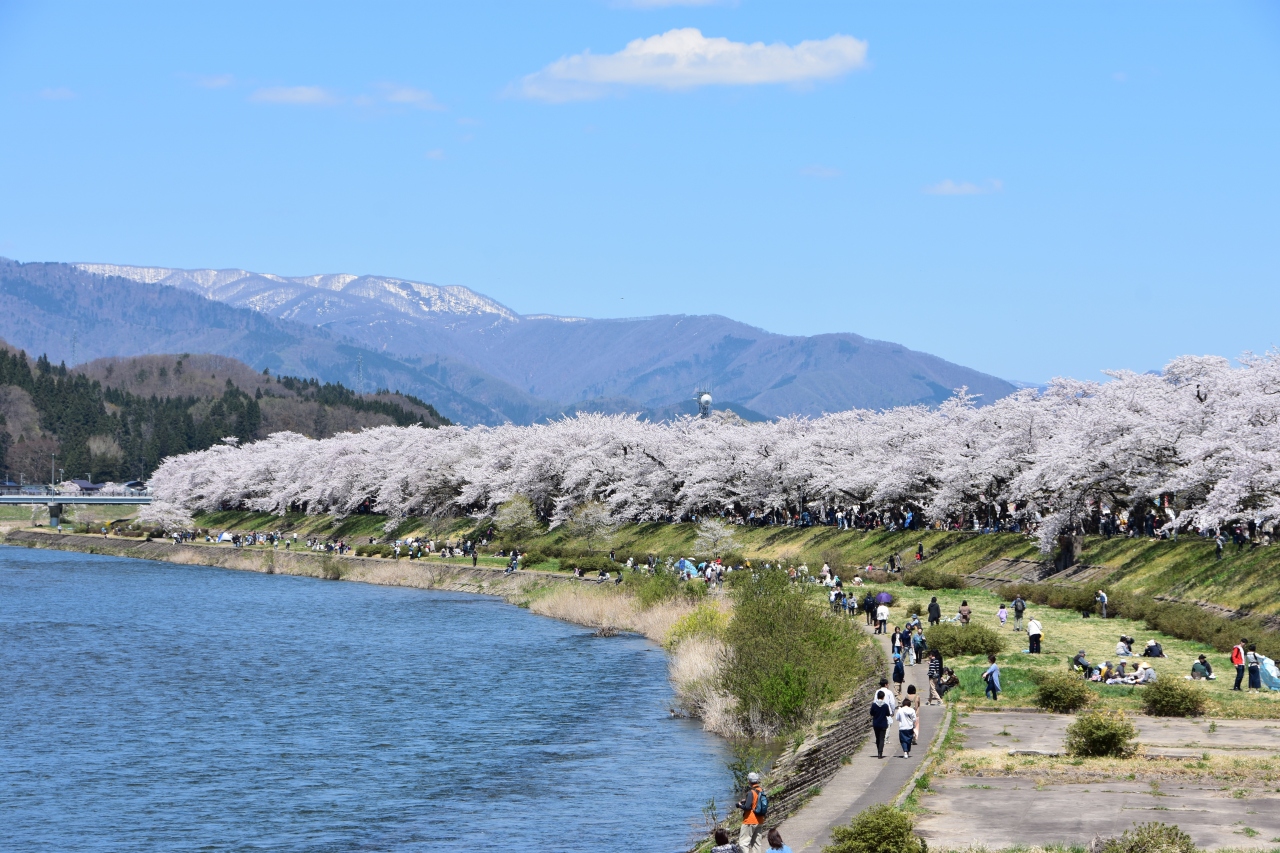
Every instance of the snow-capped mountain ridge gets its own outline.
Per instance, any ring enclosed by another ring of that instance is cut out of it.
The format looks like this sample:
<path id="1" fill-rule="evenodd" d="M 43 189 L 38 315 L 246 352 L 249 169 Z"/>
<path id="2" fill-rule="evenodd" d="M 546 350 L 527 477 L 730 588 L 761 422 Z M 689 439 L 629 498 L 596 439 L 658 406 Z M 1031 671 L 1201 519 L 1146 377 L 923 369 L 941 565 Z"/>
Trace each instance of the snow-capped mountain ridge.
<path id="1" fill-rule="evenodd" d="M 106 264 L 74 264 L 74 271 L 88 280 L 175 289 L 301 326 L 323 329 L 339 347 L 362 347 L 424 373 L 429 380 L 514 422 L 528 422 L 566 411 L 673 411 L 691 404 L 694 389 L 713 387 L 717 406 L 729 404 L 754 417 L 814 415 L 854 408 L 876 409 L 907 404 L 937 405 L 962 386 L 991 402 L 1015 390 L 1005 381 L 896 344 L 847 333 L 801 336 L 780 335 L 717 315 L 671 315 L 602 319 L 518 313 L 463 286 L 440 286 L 385 276 L 338 274 L 290 277 L 240 270 L 191 270 Z M 460 423 L 477 418 L 461 402 L 444 413 Z"/>
<path id="2" fill-rule="evenodd" d="M 72 266 L 89 273 L 105 276 L 116 276 L 144 283 L 168 285 L 195 292 L 215 300 L 231 303 L 282 316 L 297 312 L 285 307 L 290 303 L 316 296 L 328 310 L 339 310 L 345 303 L 323 299 L 334 294 L 372 300 L 407 315 L 421 317 L 449 314 L 481 317 L 487 315 L 508 322 L 519 322 L 519 315 L 497 302 L 462 286 L 442 286 L 382 276 L 360 276 L 345 273 L 289 277 L 237 269 L 204 269 L 194 270 L 95 263 L 79 263 Z"/>

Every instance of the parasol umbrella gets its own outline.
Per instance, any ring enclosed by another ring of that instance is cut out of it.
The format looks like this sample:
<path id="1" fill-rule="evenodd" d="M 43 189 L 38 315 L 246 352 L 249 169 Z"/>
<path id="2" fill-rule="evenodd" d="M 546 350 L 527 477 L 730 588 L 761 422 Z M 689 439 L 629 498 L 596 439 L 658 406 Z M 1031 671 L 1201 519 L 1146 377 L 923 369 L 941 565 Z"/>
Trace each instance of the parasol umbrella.
<path id="1" fill-rule="evenodd" d="M 892 601 L 893 597 L 889 592 L 881 592 L 876 595 L 875 600 L 879 604 L 888 604 Z"/>

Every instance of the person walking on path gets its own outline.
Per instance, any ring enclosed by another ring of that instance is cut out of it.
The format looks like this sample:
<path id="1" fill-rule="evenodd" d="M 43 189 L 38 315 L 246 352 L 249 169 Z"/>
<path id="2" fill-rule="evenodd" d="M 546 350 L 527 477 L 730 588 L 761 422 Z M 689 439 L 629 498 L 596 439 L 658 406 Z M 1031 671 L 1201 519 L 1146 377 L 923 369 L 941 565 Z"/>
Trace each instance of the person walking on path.
<path id="1" fill-rule="evenodd" d="M 930 626 L 939 624 L 941 620 L 941 609 L 936 596 L 932 597 L 927 609 L 928 621 Z"/>
<path id="2" fill-rule="evenodd" d="M 1236 668 L 1236 678 L 1233 690 L 1240 691 L 1241 687 L 1246 671 L 1246 667 L 1247 639 L 1242 638 L 1239 644 L 1233 647 L 1231 653 L 1231 662 Z"/>
<path id="3" fill-rule="evenodd" d="M 1108 598 L 1104 591 L 1100 589 L 1097 592 L 1095 599 L 1099 606 L 1101 618 L 1106 619 L 1107 617 L 1107 606 Z"/>
<path id="4" fill-rule="evenodd" d="M 890 721 L 894 714 L 894 710 L 889 703 L 887 696 L 887 690 L 880 688 L 877 692 L 870 709 L 870 714 L 877 752 L 877 758 L 882 760 L 886 734 L 889 728 Z"/>
<path id="5" fill-rule="evenodd" d="M 928 673 L 929 691 L 928 701 L 931 705 L 935 700 L 942 705 L 940 682 L 943 666 L 941 653 L 934 649 L 929 655 Z"/>
<path id="6" fill-rule="evenodd" d="M 780 832 L 776 829 L 772 829 L 768 831 L 767 838 L 770 850 L 780 853 L 792 853 L 791 848 L 784 844 Z"/>
<path id="7" fill-rule="evenodd" d="M 873 594 L 869 590 L 863 601 L 863 607 L 866 617 L 866 625 L 873 625 L 875 620 L 876 604 Z"/>
<path id="8" fill-rule="evenodd" d="M 894 652 L 893 659 L 893 664 L 892 679 L 895 685 L 895 692 L 900 696 L 902 693 L 902 686 L 905 679 L 905 673 L 901 655 Z"/>
<path id="9" fill-rule="evenodd" d="M 1038 619 L 1032 617 L 1028 620 L 1027 629 L 1029 641 L 1029 653 L 1034 654 L 1041 654 L 1041 643 L 1043 632 L 1042 626 Z"/>
<path id="10" fill-rule="evenodd" d="M 903 759 L 909 759 L 912 744 L 917 739 L 919 727 L 919 718 L 916 712 L 911 706 L 911 700 L 905 700 L 902 705 L 895 714 L 895 720 L 898 725 L 899 740 L 903 751 Z"/>
<path id="11" fill-rule="evenodd" d="M 888 688 L 889 682 L 887 678 L 881 678 L 879 684 L 879 688 L 885 695 L 885 700 L 890 704 L 891 713 L 896 712 L 898 704 L 896 695 Z"/>
<path id="12" fill-rule="evenodd" d="M 1013 599 L 1012 604 L 1014 619 L 1014 624 L 1013 631 L 1018 632 L 1023 631 L 1023 618 L 1026 608 L 1026 601 L 1019 595 Z"/>
<path id="13" fill-rule="evenodd" d="M 767 812 L 767 798 L 760 786 L 760 777 L 758 773 L 752 772 L 747 775 L 749 787 L 743 799 L 736 806 L 743 811 L 744 815 L 740 830 L 738 843 L 743 853 L 763 853 L 765 836 L 763 822 Z"/>
<path id="14" fill-rule="evenodd" d="M 875 633 L 880 634 L 884 634 L 887 632 L 889 616 L 890 616 L 889 609 L 885 603 L 880 603 L 876 610 L 876 628 Z"/>
<path id="15" fill-rule="evenodd" d="M 998 701 L 1000 690 L 1000 682 L 999 678 L 1000 674 L 995 655 L 988 655 L 989 666 L 982 676 L 986 685 L 984 695 L 989 697 L 994 701 Z"/>
<path id="16" fill-rule="evenodd" d="M 958 614 L 962 625 L 968 625 L 970 621 L 972 610 L 969 606 L 967 600 L 963 600 L 958 610 Z"/>
<path id="17" fill-rule="evenodd" d="M 997 612 L 997 617 L 1000 623 L 1000 627 L 1003 628 L 1007 625 L 1008 611 L 1006 605 L 1002 602 Z"/>
<path id="18" fill-rule="evenodd" d="M 736 842 L 731 842 L 728 830 L 721 828 L 717 828 L 714 833 L 714 844 L 711 853 L 742 853 L 741 849 Z"/>

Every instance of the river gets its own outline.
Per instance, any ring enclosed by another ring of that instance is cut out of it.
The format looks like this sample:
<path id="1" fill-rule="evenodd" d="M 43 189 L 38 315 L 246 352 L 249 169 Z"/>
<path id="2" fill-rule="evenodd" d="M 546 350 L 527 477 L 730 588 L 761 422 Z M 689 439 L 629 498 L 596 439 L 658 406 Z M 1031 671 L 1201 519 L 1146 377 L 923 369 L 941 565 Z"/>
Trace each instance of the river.
<path id="1" fill-rule="evenodd" d="M 687 849 L 704 801 L 728 794 L 725 745 L 690 722 L 669 719 L 670 690 L 663 651 L 637 637 L 595 638 L 585 629 L 532 615 L 495 598 L 0 546 L 0 810 L 4 850 L 137 851 L 672 851 Z"/>

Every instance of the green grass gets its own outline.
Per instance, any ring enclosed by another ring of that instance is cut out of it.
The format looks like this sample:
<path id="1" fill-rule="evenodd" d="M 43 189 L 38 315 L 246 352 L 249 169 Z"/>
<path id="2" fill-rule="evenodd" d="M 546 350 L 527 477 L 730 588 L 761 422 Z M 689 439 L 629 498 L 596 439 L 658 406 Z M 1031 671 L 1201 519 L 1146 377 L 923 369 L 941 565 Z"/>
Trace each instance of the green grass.
<path id="1" fill-rule="evenodd" d="M 998 703 L 985 698 L 981 674 L 986 668 L 986 659 L 979 656 L 958 657 L 947 661 L 960 679 L 960 685 L 948 694 L 948 698 L 959 697 L 967 707 L 1028 706 L 1035 692 L 1033 672 L 1067 672 L 1068 660 L 1080 649 L 1084 649 L 1091 664 L 1121 660 L 1113 654 L 1120 633 L 1136 637 L 1135 651 L 1140 651 L 1148 639 L 1158 639 L 1168 657 L 1161 659 L 1129 658 L 1130 670 L 1139 660 L 1152 664 L 1160 678 L 1183 679 L 1200 653 L 1208 655 L 1218 679 L 1200 684 L 1211 700 L 1207 716 L 1222 718 L 1280 718 L 1280 694 L 1233 692 L 1234 672 L 1227 655 L 1201 643 L 1181 640 L 1146 629 L 1144 623 L 1123 619 L 1082 618 L 1078 612 L 1032 605 L 1026 615 L 1035 615 L 1045 626 L 1041 656 L 1026 654 L 1027 634 L 1014 632 L 1007 626 L 1002 633 L 1009 641 L 1008 651 L 999 656 L 1003 691 Z M 955 613 L 962 600 L 967 600 L 973 611 L 972 621 L 999 628 L 996 612 L 1003 599 L 979 589 L 927 591 L 892 583 L 883 587 L 869 586 L 874 592 L 883 589 L 897 596 L 896 606 L 891 610 L 891 625 L 905 622 L 905 605 L 918 600 L 926 602 L 936 594 L 945 617 Z M 1140 710 L 1142 687 L 1090 684 L 1097 697 L 1094 707 Z"/>
<path id="2" fill-rule="evenodd" d="M 1189 600 L 1202 600 L 1264 614 L 1280 613 L 1280 546 L 1237 550 L 1228 544 L 1223 560 L 1215 561 L 1212 541 L 1186 535 L 1178 541 L 1088 537 L 1080 561 L 1114 569 L 1105 586 L 1143 594 L 1166 594 Z M 961 576 L 981 569 L 996 559 L 1044 560 L 1033 538 L 1017 534 L 979 534 L 950 531 L 870 532 L 840 531 L 833 528 L 735 527 L 736 551 L 752 561 L 809 566 L 814 573 L 828 560 L 847 580 L 868 564 L 883 568 L 893 553 L 910 562 L 918 544 L 923 544 L 931 567 Z M 386 518 L 380 515 L 358 515 L 337 522 L 326 516 L 289 515 L 282 517 L 246 512 L 220 512 L 199 516 L 198 524 L 218 529 L 275 530 L 355 541 L 366 536 L 383 537 Z M 696 525 L 655 523 L 624 524 L 600 551 L 616 550 L 622 560 L 625 556 L 696 557 Z M 470 518 L 433 520 L 415 518 L 407 520 L 394 532 L 401 537 L 419 535 L 445 539 L 470 536 L 478 524 Z M 585 543 L 563 527 L 526 538 L 517 543 L 525 550 L 585 549 Z"/>
<path id="3" fill-rule="evenodd" d="M 1227 544 L 1222 561 L 1215 559 L 1213 541 L 1192 536 L 1182 537 L 1179 541 L 1090 537 L 1081 556 L 1083 562 L 1114 567 L 1116 571 L 1110 579 L 1117 588 L 1149 595 L 1163 594 L 1189 600 L 1211 601 L 1224 606 L 1264 614 L 1280 613 L 1280 547 L 1274 546 L 1238 549 L 1232 544 Z"/>

